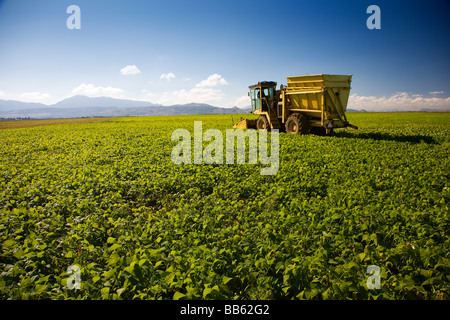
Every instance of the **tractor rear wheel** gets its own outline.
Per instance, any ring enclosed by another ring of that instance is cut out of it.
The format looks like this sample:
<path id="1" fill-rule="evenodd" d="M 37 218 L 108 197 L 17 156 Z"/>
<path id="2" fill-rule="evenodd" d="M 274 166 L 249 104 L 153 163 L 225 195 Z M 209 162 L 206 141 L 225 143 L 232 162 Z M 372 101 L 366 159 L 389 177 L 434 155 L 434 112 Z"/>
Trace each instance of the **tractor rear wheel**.
<path id="1" fill-rule="evenodd" d="M 258 130 L 270 130 L 269 122 L 268 121 L 266 116 L 264 115 L 260 115 L 258 119 L 257 118 L 256 126 Z"/>
<path id="2" fill-rule="evenodd" d="M 304 115 L 297 113 L 289 116 L 287 120 L 285 125 L 287 134 L 288 133 L 297 134 L 306 134 L 308 133 L 310 128 L 308 119 Z"/>

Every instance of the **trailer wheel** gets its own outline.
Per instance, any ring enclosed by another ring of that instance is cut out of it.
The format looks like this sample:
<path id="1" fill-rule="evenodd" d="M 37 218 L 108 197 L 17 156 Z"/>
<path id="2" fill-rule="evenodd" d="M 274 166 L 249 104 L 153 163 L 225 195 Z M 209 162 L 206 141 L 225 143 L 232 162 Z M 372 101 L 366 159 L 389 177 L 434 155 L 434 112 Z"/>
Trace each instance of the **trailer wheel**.
<path id="1" fill-rule="evenodd" d="M 289 116 L 287 120 L 285 125 L 287 134 L 288 133 L 297 134 L 306 134 L 308 133 L 310 128 L 308 119 L 304 115 L 297 113 Z"/>
<path id="2" fill-rule="evenodd" d="M 269 130 L 270 128 L 268 121 L 266 116 L 262 115 L 261 114 L 257 120 L 256 126 L 258 130 Z"/>

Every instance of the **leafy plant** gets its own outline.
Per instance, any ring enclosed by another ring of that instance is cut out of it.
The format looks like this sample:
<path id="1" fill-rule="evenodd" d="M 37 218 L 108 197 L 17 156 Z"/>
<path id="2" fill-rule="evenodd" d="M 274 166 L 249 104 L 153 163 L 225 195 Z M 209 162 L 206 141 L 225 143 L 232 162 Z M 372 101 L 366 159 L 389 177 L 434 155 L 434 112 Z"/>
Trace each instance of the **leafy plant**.
<path id="1" fill-rule="evenodd" d="M 359 131 L 339 130 L 331 137 L 303 136 L 280 134 L 280 168 L 276 176 L 260 176 L 259 165 L 175 165 L 171 160 L 171 132 L 180 127 L 193 132 L 193 120 L 202 120 L 204 129 L 216 128 L 225 133 L 231 121 L 226 115 L 128 118 L 117 118 L 94 122 L 71 122 L 45 126 L 0 130 L 0 298 L 6 299 L 445 299 L 449 297 L 449 138 L 449 114 L 417 113 L 361 114 L 351 113 L 349 122 L 359 124 Z M 368 290 L 366 269 L 371 264 L 381 268 L 381 289 Z M 67 268 L 72 265 L 80 265 L 81 289 L 69 290 Z"/>

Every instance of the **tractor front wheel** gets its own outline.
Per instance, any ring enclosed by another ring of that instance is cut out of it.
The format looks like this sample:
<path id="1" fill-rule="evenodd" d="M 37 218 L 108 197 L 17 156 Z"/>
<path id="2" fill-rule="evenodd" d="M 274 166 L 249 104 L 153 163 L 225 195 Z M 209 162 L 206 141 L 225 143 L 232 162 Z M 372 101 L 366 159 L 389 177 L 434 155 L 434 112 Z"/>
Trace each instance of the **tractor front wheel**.
<path id="1" fill-rule="evenodd" d="M 258 130 L 269 130 L 270 128 L 269 123 L 266 116 L 261 114 L 257 120 L 256 126 Z"/>

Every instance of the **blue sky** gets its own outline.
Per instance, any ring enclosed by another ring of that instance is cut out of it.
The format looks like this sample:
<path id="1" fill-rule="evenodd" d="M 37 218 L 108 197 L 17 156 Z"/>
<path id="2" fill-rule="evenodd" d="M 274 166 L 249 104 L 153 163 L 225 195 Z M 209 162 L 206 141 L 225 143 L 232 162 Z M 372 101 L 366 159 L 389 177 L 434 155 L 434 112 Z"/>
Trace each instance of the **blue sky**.
<path id="1" fill-rule="evenodd" d="M 249 104 L 247 98 L 248 86 L 262 80 L 271 80 L 286 84 L 286 76 L 323 73 L 334 74 L 353 74 L 350 107 L 377 110 L 391 108 L 415 110 L 424 107 L 450 109 L 450 43 L 448 35 L 450 30 L 450 2 L 442 0 L 418 1 L 351 0 L 347 1 L 239 1 L 191 0 L 187 1 L 53 0 L 32 1 L 20 0 L 0 0 L 0 99 L 53 103 L 76 94 L 143 100 L 166 105 L 178 103 L 201 102 L 224 107 L 238 106 L 243 107 Z M 366 25 L 368 5 L 379 5 L 381 12 L 381 29 L 369 30 Z M 70 15 L 66 12 L 67 6 L 78 5 L 81 11 L 81 30 L 68 30 L 66 22 Z"/>

